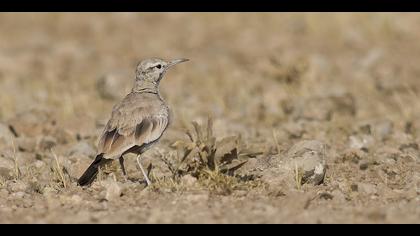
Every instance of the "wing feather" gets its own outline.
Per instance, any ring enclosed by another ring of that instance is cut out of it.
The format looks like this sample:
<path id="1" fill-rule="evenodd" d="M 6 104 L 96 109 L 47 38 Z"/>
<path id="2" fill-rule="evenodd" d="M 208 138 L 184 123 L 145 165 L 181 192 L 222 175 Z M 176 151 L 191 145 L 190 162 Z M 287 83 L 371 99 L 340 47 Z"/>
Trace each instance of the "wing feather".
<path id="1" fill-rule="evenodd" d="M 156 115 L 154 116 L 150 116 L 144 117 L 138 122 L 132 122 L 132 125 L 121 125 L 122 128 L 115 128 L 111 126 L 105 130 L 99 142 L 98 147 L 100 153 L 104 153 L 104 157 L 108 159 L 115 159 L 122 155 L 125 151 L 129 150 L 132 146 L 142 146 L 149 143 L 153 142 L 160 138 L 166 129 L 168 125 L 169 121 L 168 116 L 162 115 Z M 113 130 L 106 131 L 110 129 Z"/>

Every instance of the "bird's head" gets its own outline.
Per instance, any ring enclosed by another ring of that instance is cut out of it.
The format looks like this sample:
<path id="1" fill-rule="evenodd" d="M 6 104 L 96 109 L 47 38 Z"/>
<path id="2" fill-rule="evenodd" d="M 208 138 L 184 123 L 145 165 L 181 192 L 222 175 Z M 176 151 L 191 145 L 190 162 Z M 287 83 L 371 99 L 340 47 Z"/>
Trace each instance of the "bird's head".
<path id="1" fill-rule="evenodd" d="M 188 61 L 188 59 L 178 59 L 167 61 L 162 59 L 156 58 L 149 58 L 151 59 L 146 59 L 142 61 L 137 65 L 136 72 L 136 80 L 140 80 L 145 82 L 149 82 L 157 85 L 163 77 L 163 76 L 168 69 L 173 66 L 180 63 Z"/>

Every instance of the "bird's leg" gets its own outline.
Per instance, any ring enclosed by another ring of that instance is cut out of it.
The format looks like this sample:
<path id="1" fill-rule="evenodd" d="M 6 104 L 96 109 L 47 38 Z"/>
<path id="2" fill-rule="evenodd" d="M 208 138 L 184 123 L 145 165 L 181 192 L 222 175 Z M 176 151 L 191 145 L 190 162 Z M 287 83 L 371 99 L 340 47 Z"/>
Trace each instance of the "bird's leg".
<path id="1" fill-rule="evenodd" d="M 126 181 L 128 180 L 127 175 L 124 164 L 124 159 L 122 155 L 119 159 L 119 161 L 123 174 L 125 182 Z"/>
<path id="2" fill-rule="evenodd" d="M 140 161 L 141 157 L 141 155 L 138 155 L 137 158 L 137 162 L 147 183 L 147 186 L 150 186 L 151 184 L 151 182 L 148 177 Z"/>

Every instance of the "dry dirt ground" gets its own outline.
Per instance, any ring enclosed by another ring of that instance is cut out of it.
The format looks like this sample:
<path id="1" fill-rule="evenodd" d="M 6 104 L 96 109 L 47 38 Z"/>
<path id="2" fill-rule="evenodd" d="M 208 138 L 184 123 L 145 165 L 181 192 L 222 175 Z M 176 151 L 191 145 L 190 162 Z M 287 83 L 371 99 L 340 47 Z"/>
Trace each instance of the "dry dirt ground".
<path id="1" fill-rule="evenodd" d="M 51 14 L 1 13 L 0 21 L 0 223 L 420 223 L 420 66 L 420 14 L 269 14 L 231 13 L 184 14 L 180 13 L 148 14 L 109 13 L 93 14 L 75 13 Z M 159 144 L 145 154 L 143 162 L 148 167 L 154 185 L 147 187 L 132 155 L 126 156 L 129 180 L 124 182 L 117 162 L 102 168 L 98 181 L 88 188 L 78 187 L 75 182 L 95 156 L 97 138 L 109 116 L 113 105 L 129 91 L 134 79 L 134 69 L 138 61 L 149 57 L 173 58 L 186 57 L 192 60 L 169 71 L 161 84 L 161 93 L 173 110 L 173 123 Z"/>

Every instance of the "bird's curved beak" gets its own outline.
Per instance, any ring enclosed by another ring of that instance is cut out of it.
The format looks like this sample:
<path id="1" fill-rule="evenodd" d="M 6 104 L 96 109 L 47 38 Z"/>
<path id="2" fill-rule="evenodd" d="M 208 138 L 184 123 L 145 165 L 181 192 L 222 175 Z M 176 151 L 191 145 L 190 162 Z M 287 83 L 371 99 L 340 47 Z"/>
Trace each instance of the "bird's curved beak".
<path id="1" fill-rule="evenodd" d="M 167 64 L 167 68 L 168 68 L 177 64 L 184 62 L 189 61 L 189 59 L 181 58 L 183 59 L 176 59 L 171 61 Z"/>

